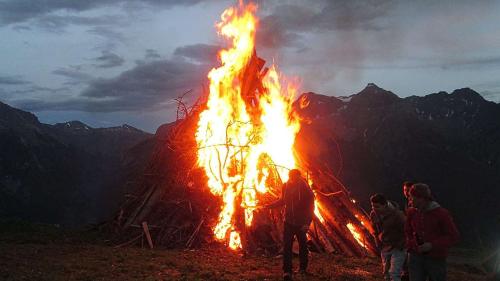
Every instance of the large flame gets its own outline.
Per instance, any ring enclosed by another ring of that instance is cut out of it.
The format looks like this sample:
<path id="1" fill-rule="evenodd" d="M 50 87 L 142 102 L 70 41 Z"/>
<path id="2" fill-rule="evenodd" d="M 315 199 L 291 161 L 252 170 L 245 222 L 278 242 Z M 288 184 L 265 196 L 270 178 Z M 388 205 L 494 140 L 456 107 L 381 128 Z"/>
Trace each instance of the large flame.
<path id="1" fill-rule="evenodd" d="M 296 167 L 293 149 L 295 137 L 300 127 L 299 121 L 292 114 L 291 105 L 297 89 L 290 83 L 285 83 L 273 65 L 262 79 L 263 89 L 258 96 L 258 103 L 247 103 L 242 95 L 243 73 L 254 52 L 256 27 L 258 23 L 255 13 L 257 8 L 254 4 L 245 5 L 240 2 L 239 6 L 226 9 L 221 16 L 221 22 L 216 25 L 220 35 L 229 40 L 232 46 L 219 52 L 220 66 L 211 70 L 208 75 L 210 82 L 207 108 L 201 113 L 196 134 L 198 149 L 198 165 L 204 169 L 208 178 L 208 184 L 213 194 L 222 197 L 223 204 L 214 233 L 218 240 L 227 242 L 232 249 L 241 248 L 240 234 L 243 226 L 239 226 L 238 218 L 242 217 L 246 226 L 252 225 L 253 213 L 259 194 L 270 192 L 266 182 L 273 170 L 277 172 L 282 181 L 288 180 L 288 170 Z M 244 212 L 241 217 L 237 212 Z"/>

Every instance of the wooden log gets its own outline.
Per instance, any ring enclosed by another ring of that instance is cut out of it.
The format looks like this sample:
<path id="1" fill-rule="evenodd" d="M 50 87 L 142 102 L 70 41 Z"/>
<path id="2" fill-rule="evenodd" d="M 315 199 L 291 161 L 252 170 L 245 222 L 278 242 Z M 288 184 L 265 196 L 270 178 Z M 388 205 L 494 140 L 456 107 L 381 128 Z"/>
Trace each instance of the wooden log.
<path id="1" fill-rule="evenodd" d="M 256 90 L 260 87 L 261 83 L 261 79 L 260 72 L 266 61 L 260 58 L 259 58 L 254 50 L 253 54 L 240 78 L 241 82 L 241 95 L 248 103 L 252 103 L 252 101 L 257 101 L 255 96 Z"/>
<path id="2" fill-rule="evenodd" d="M 144 206 L 149 200 L 151 196 L 154 192 L 156 189 L 156 185 L 152 185 L 154 186 L 151 186 L 147 194 L 144 198 L 141 204 L 137 207 L 133 213 L 126 222 L 124 227 L 126 228 L 132 224 L 133 223 L 134 223 L 137 217 L 142 210 Z"/>
<path id="3" fill-rule="evenodd" d="M 149 245 L 150 249 L 153 249 L 153 244 L 149 230 L 148 226 L 146 221 L 144 221 L 143 223 L 142 221 L 142 226 L 147 239 L 147 241 Z"/>
<path id="4" fill-rule="evenodd" d="M 265 93 L 265 90 L 263 86 L 262 80 L 265 76 L 269 70 L 269 69 L 267 66 L 265 69 L 260 72 L 258 81 L 260 82 L 256 83 L 256 88 L 257 92 L 261 95 Z"/>
<path id="5" fill-rule="evenodd" d="M 141 234 L 128 241 L 118 245 L 114 246 L 114 248 L 119 248 L 130 245 L 137 241 L 137 240 L 143 236 L 142 232 Z"/>
<path id="6" fill-rule="evenodd" d="M 179 228 L 180 222 L 182 222 L 185 218 L 183 215 L 178 212 L 174 212 L 176 213 L 171 215 L 168 221 L 169 223 L 165 225 L 161 232 L 158 235 L 157 239 L 157 243 L 162 243 L 160 244 L 164 245 L 172 246 L 172 238 Z"/>
<path id="7" fill-rule="evenodd" d="M 347 188 L 335 178 L 333 174 L 326 169 L 321 169 L 316 165 L 307 165 L 309 169 L 314 169 L 314 184 L 319 187 L 322 193 L 332 193 L 336 196 L 328 197 L 319 196 L 318 200 L 324 202 L 323 205 L 328 206 L 328 214 L 335 214 L 327 221 L 333 222 L 333 226 L 340 236 L 345 238 L 343 244 L 351 248 L 360 255 L 365 255 L 367 250 L 372 256 L 377 254 L 375 243 L 373 236 L 373 231 L 366 212 L 360 207 L 350 198 Z M 352 223 L 360 234 L 365 243 L 366 248 L 359 245 L 358 241 L 354 237 L 347 227 L 347 223 Z"/>
<path id="8" fill-rule="evenodd" d="M 342 238 L 351 250 L 355 252 L 357 256 L 364 256 L 366 253 L 364 246 L 360 245 L 360 242 L 356 239 L 355 234 L 359 235 L 363 240 L 363 233 L 359 231 L 361 225 L 357 219 L 350 214 L 350 210 L 343 205 L 342 202 L 338 202 L 338 206 L 336 209 L 336 219 L 340 222 L 336 226 L 336 230 L 338 231 Z M 351 231 L 347 224 L 351 224 L 354 229 Z"/>
<path id="9" fill-rule="evenodd" d="M 359 246 L 354 240 L 354 244 L 352 240 L 352 235 L 345 225 L 349 223 L 343 219 L 342 214 L 342 210 L 339 208 L 332 207 L 329 201 L 322 200 L 320 203 L 324 211 L 323 213 L 324 215 L 325 223 L 323 223 L 329 237 L 335 241 L 338 246 L 340 251 L 352 256 L 360 256 L 361 254 Z"/>
<path id="10" fill-rule="evenodd" d="M 191 247 L 194 240 L 194 239 L 199 231 L 205 219 L 203 217 L 200 221 L 200 222 L 186 243 L 186 247 L 189 248 Z"/>
<path id="11" fill-rule="evenodd" d="M 322 245 L 327 253 L 331 253 L 335 252 L 335 248 L 334 247 L 329 240 L 327 234 L 325 234 L 326 230 L 324 229 L 324 225 L 320 222 L 318 218 L 314 217 L 313 219 L 316 227 L 317 227 L 317 231 L 319 239 L 320 240 Z"/>
<path id="12" fill-rule="evenodd" d="M 161 228 L 160 226 L 156 225 L 148 225 L 148 228 L 153 229 Z M 143 226 L 141 225 L 133 224 L 131 225 L 130 226 L 130 227 L 139 228 L 143 228 Z"/>
<path id="13" fill-rule="evenodd" d="M 144 220 L 145 217 L 150 213 L 152 209 L 160 199 L 164 193 L 166 189 L 165 187 L 158 187 L 162 184 L 160 183 L 161 184 L 156 185 L 155 183 L 153 192 L 152 192 L 147 201 L 143 205 L 141 209 L 138 213 L 136 218 L 135 221 L 139 222 Z"/>
<path id="14" fill-rule="evenodd" d="M 313 226 L 314 230 L 313 232 L 310 228 L 309 231 L 309 235 L 311 239 L 311 240 L 318 251 L 321 253 L 325 252 L 325 249 L 321 246 L 321 242 L 319 239 L 318 229 L 317 228 L 316 223 L 313 223 Z"/>

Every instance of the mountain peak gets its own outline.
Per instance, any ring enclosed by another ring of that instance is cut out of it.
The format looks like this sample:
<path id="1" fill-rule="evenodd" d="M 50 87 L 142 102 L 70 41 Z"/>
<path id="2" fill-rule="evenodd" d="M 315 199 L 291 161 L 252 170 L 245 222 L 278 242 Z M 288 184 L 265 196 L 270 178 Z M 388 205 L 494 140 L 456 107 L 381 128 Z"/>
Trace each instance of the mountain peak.
<path id="1" fill-rule="evenodd" d="M 375 88 L 382 89 L 379 87 L 374 83 L 370 83 L 372 82 L 368 83 L 366 87 L 365 86 L 365 90 L 367 88 Z"/>
<path id="2" fill-rule="evenodd" d="M 93 129 L 93 128 L 80 121 L 74 120 L 73 121 L 69 121 L 64 123 L 57 123 L 53 125 L 57 128 L 72 130 L 88 130 Z"/>
<path id="3" fill-rule="evenodd" d="M 361 91 L 357 94 L 353 95 L 351 101 L 352 103 L 357 104 L 369 106 L 376 106 L 390 104 L 400 99 L 398 96 L 391 92 L 386 90 L 379 87 L 374 83 L 368 83 L 366 87 Z"/>
<path id="4" fill-rule="evenodd" d="M 147 133 L 130 125 L 126 124 L 122 124 L 121 126 L 107 127 L 102 128 L 98 128 L 98 130 L 111 132 L 133 133 L 133 134 L 137 133 L 142 134 L 147 134 Z"/>
<path id="5" fill-rule="evenodd" d="M 0 102 L 0 121 L 2 121 L 3 120 L 12 124 L 20 124 L 26 122 L 32 124 L 38 124 L 39 122 L 38 118 L 33 114 L 29 112 L 18 109 L 11 106 L 2 102 Z"/>
<path id="6" fill-rule="evenodd" d="M 122 124 L 121 128 L 125 129 L 126 130 L 135 132 L 139 132 L 143 133 L 143 131 L 137 128 L 127 124 Z"/>
<path id="7" fill-rule="evenodd" d="M 484 98 L 478 93 L 470 88 L 466 87 L 466 88 L 457 89 L 453 91 L 450 95 L 458 97 L 471 101 L 475 101 L 479 102 L 484 101 Z"/>
<path id="8" fill-rule="evenodd" d="M 364 89 L 359 93 L 357 94 L 366 93 L 372 94 L 375 93 L 391 93 L 391 92 L 386 90 L 382 88 L 381 88 L 374 83 L 368 83 Z"/>

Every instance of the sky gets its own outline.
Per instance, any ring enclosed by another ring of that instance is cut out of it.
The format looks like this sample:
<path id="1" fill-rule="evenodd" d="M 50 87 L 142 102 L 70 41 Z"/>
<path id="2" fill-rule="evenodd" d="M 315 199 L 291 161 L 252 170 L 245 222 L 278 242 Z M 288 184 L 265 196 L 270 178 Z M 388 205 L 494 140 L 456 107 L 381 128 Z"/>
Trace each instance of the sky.
<path id="1" fill-rule="evenodd" d="M 44 124 L 79 120 L 93 127 L 106 127 L 127 124 L 152 133 L 159 125 L 175 120 L 177 106 L 174 99 L 184 94 L 188 104 L 198 97 L 206 84 L 206 75 L 210 69 L 217 66 L 217 51 L 227 43 L 217 36 L 215 25 L 224 9 L 238 2 L 225 0 L 89 0 L 85 1 L 37 0 L 0 0 L 0 101 L 21 109 L 35 113 Z M 409 1 L 379 0 L 320 0 L 310 1 L 258 0 L 257 53 L 269 63 L 274 63 L 284 75 L 300 82 L 300 92 L 312 92 L 333 96 L 346 96 L 359 92 L 370 82 L 403 97 L 414 95 L 421 96 L 441 91 L 451 92 L 458 88 L 471 87 L 489 101 L 500 102 L 500 1 L 428 0 Z"/>

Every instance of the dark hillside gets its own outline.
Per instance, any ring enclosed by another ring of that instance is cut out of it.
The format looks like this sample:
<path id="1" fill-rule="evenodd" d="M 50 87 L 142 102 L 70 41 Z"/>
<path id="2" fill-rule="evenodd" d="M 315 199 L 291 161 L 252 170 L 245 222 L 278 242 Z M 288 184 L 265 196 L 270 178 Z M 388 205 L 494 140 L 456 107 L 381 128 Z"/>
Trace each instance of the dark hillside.
<path id="1" fill-rule="evenodd" d="M 150 135 L 127 125 L 111 128 L 93 128 L 77 121 L 53 125 L 41 124 L 33 114 L 0 103 L 0 217 L 17 217 L 33 221 L 75 225 L 103 220 L 114 211 L 123 193 L 125 176 L 128 172 L 123 160 L 128 150 L 137 144 L 150 138 Z"/>
<path id="2" fill-rule="evenodd" d="M 307 143 L 306 147 L 310 158 L 319 157 L 329 163 L 329 167 L 367 208 L 370 194 L 381 192 L 403 204 L 401 184 L 404 180 L 425 182 L 430 185 L 438 201 L 453 213 L 466 242 L 477 243 L 478 235 L 483 239 L 494 239 L 499 230 L 497 201 L 500 196 L 500 105 L 483 99 L 479 94 L 468 88 L 456 90 L 450 94 L 443 92 L 420 97 L 399 98 L 391 92 L 382 89 L 371 83 L 358 94 L 343 98 L 327 97 L 312 93 L 304 94 L 296 106 L 301 115 L 310 120 L 310 125 L 304 126 L 299 138 L 299 142 Z"/>

